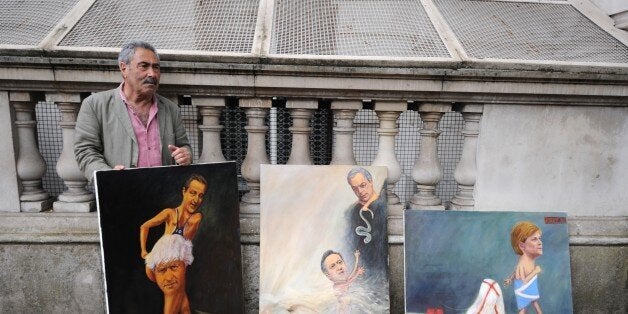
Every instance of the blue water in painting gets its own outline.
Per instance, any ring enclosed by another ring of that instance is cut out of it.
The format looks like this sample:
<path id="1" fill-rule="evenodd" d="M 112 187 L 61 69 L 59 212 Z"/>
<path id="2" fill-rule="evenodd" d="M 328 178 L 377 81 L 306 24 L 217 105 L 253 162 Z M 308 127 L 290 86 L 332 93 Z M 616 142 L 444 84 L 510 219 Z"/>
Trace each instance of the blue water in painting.
<path id="1" fill-rule="evenodd" d="M 571 282 L 567 223 L 545 224 L 545 217 L 566 217 L 564 213 L 481 212 L 449 211 L 405 211 L 405 250 L 406 312 L 423 313 L 430 307 L 439 307 L 444 309 L 445 313 L 463 313 L 473 302 L 476 297 L 483 279 L 488 278 L 493 279 L 499 283 L 503 293 L 506 313 L 516 313 L 517 309 L 513 286 L 504 287 L 503 282 L 513 271 L 518 259 L 510 244 L 510 229 L 518 222 L 524 220 L 531 221 L 542 229 L 543 253 L 536 261 L 543 271 L 538 276 L 540 295 L 539 303 L 544 313 L 572 313 Z"/>

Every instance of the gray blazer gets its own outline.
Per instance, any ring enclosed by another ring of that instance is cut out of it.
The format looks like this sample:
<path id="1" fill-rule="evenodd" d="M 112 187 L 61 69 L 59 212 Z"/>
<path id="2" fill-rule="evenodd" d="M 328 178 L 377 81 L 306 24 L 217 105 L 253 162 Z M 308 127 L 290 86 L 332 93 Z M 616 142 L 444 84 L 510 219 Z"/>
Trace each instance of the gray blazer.
<path id="1" fill-rule="evenodd" d="M 138 145 L 127 109 L 120 96 L 119 88 L 94 94 L 84 100 L 79 111 L 75 129 L 75 144 L 74 149 L 75 157 L 79 167 L 87 179 L 91 181 L 94 171 L 110 169 L 116 165 L 123 165 L 128 168 L 136 167 L 138 160 Z M 164 97 L 158 95 L 158 116 L 162 156 L 162 165 L 170 165 L 174 163 L 168 148 L 169 143 L 178 147 L 186 146 L 191 150 L 187 135 L 183 125 L 178 106 Z"/>

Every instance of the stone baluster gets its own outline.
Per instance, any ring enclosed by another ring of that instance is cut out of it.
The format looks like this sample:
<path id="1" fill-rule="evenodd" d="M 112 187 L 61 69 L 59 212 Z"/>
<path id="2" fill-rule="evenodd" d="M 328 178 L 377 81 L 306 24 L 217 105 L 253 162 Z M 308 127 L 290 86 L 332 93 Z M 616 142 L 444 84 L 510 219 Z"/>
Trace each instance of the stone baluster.
<path id="1" fill-rule="evenodd" d="M 310 136 L 312 128 L 310 126 L 310 121 L 313 115 L 313 110 L 318 108 L 318 100 L 288 100 L 286 106 L 290 111 L 292 117 L 293 123 L 289 129 L 292 133 L 292 144 L 290 156 L 286 164 L 303 165 L 312 165 L 313 163 L 310 152 Z"/>
<path id="2" fill-rule="evenodd" d="M 423 126 L 419 133 L 421 134 L 419 155 L 412 172 L 413 179 L 417 184 L 417 191 L 409 201 L 408 208 L 413 209 L 444 209 L 441 199 L 435 195 L 436 188 L 443 175 L 443 170 L 438 158 L 437 149 L 437 139 L 441 131 L 437 130 L 438 124 L 444 113 L 451 111 L 451 104 L 447 103 L 425 103 L 419 105 L 418 109 Z"/>
<path id="3" fill-rule="evenodd" d="M 387 187 L 387 197 L 389 205 L 400 204 L 400 199 L 393 191 L 395 184 L 401 179 L 401 166 L 395 154 L 395 138 L 399 131 L 397 120 L 401 113 L 407 109 L 407 102 L 376 102 L 374 108 L 379 120 L 379 127 L 377 130 L 379 137 L 379 142 L 378 151 L 372 163 L 373 166 L 386 166 L 388 170 Z M 397 214 L 402 215 L 401 211 Z M 389 207 L 389 214 L 391 213 Z"/>
<path id="4" fill-rule="evenodd" d="M 454 178 L 458 184 L 458 188 L 456 194 L 451 200 L 449 208 L 455 210 L 473 210 L 475 204 L 473 195 L 477 174 L 476 153 L 477 155 L 477 141 L 479 133 L 479 126 L 483 110 L 483 105 L 475 104 L 464 104 L 459 109 L 465 122 L 464 129 L 462 133 L 464 137 L 464 141 L 463 148 L 460 160 L 454 172 Z"/>
<path id="5" fill-rule="evenodd" d="M 37 212 L 50 209 L 52 206 L 52 199 L 47 192 L 42 189 L 42 179 L 46 171 L 46 164 L 38 148 L 37 132 L 35 114 L 35 108 L 37 101 L 30 93 L 24 92 L 10 92 L 10 102 L 14 109 L 15 113 L 15 125 L 17 130 L 18 140 L 17 175 L 21 182 L 20 205 L 21 212 Z"/>
<path id="6" fill-rule="evenodd" d="M 383 166 L 387 167 L 387 180 L 388 220 L 388 230 L 389 234 L 403 234 L 403 207 L 398 196 L 393 191 L 396 183 L 400 180 L 402 171 L 401 166 L 395 154 L 395 138 L 399 131 L 397 120 L 402 112 L 407 110 L 407 101 L 388 102 L 382 101 L 376 101 L 374 107 L 379 120 L 379 127 L 377 130 L 379 137 L 378 151 L 372 163 L 372 166 Z"/>
<path id="7" fill-rule="evenodd" d="M 358 110 L 362 109 L 362 101 L 358 100 L 339 100 L 332 102 L 331 107 L 334 115 L 335 125 L 333 129 L 334 133 L 334 139 L 332 155 L 332 159 L 329 165 L 355 165 L 356 163 L 355 157 L 353 151 L 353 137 L 355 130 L 353 121 Z"/>
<path id="8" fill-rule="evenodd" d="M 48 102 L 55 102 L 61 113 L 61 120 L 59 124 L 62 129 L 63 141 L 63 146 L 62 151 L 56 165 L 56 169 L 59 176 L 64 182 L 68 189 L 58 196 L 58 201 L 53 203 L 53 210 L 56 212 L 91 212 L 94 208 L 94 194 L 85 189 L 87 182 L 75 159 L 73 150 L 76 119 L 81 102 L 79 94 L 54 93 L 45 95 Z"/>
<path id="9" fill-rule="evenodd" d="M 249 98 L 251 99 L 240 99 L 239 106 L 245 108 L 245 112 L 248 120 L 248 124 L 245 128 L 248 134 L 248 138 L 247 153 L 241 167 L 242 176 L 246 182 L 249 189 L 249 192 L 242 196 L 242 201 L 240 207 L 241 214 L 250 214 L 259 215 L 260 197 L 260 165 L 270 163 L 266 150 L 266 146 L 265 135 L 269 128 L 265 124 L 265 119 L 268 115 L 269 109 L 271 106 L 271 99 Z"/>
<path id="10" fill-rule="evenodd" d="M 217 97 L 192 97 L 192 103 L 197 107 L 202 118 L 202 124 L 198 126 L 199 129 L 202 133 L 202 149 L 199 161 L 200 163 L 213 162 L 221 162 L 226 160 L 222 152 L 220 138 L 220 134 L 224 126 L 220 125 L 220 116 L 223 109 L 226 105 L 225 102 L 225 98 Z"/>

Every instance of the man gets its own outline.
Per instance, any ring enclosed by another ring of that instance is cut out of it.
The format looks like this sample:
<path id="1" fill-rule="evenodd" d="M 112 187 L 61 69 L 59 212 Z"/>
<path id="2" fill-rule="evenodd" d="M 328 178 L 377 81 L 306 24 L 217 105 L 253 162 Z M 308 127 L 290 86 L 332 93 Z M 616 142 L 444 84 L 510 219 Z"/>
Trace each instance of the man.
<path id="1" fill-rule="evenodd" d="M 345 261 L 340 253 L 330 250 L 329 251 L 324 252 L 321 259 L 321 270 L 330 281 L 332 281 L 335 294 L 338 299 L 338 308 L 337 313 L 349 313 L 351 304 L 351 296 L 349 292 L 349 288 L 354 280 L 365 272 L 365 268 L 358 266 L 360 253 L 357 249 L 354 253 L 355 261 L 351 273 L 349 273 Z"/>
<path id="2" fill-rule="evenodd" d="M 78 114 L 75 131 L 75 144 L 74 151 L 79 167 L 90 182 L 94 171 L 99 170 L 168 165 L 175 163 L 181 165 L 189 165 L 192 160 L 190 146 L 177 105 L 156 93 L 159 85 L 160 73 L 159 56 L 150 44 L 140 41 L 132 41 L 123 46 L 118 58 L 118 65 L 124 80 L 118 88 L 94 94 L 85 99 Z"/>
<path id="3" fill-rule="evenodd" d="M 182 189 L 182 200 L 180 205 L 174 208 L 167 208 L 163 210 L 155 216 L 140 226 L 140 237 L 141 257 L 146 258 L 147 254 L 146 245 L 149 229 L 165 223 L 164 235 L 171 234 L 178 234 L 182 236 L 187 240 L 192 241 L 194 238 L 202 219 L 202 213 L 197 211 L 202 203 L 207 187 L 207 182 L 201 175 L 193 174 L 185 183 Z"/>
<path id="4" fill-rule="evenodd" d="M 186 284 L 186 268 L 193 262 L 192 247 L 192 243 L 181 236 L 177 234 L 167 234 L 160 238 L 146 258 L 147 275 L 150 280 L 156 283 L 164 295 L 164 314 L 173 313 L 191 313 L 189 301 L 185 290 Z"/>
<path id="5" fill-rule="evenodd" d="M 347 240 L 350 245 L 351 250 L 359 250 L 363 257 L 363 262 L 364 266 L 368 271 L 369 276 L 386 276 L 387 266 L 387 203 L 385 190 L 379 195 L 374 191 L 372 175 L 365 168 L 357 167 L 351 170 L 347 176 L 347 181 L 353 191 L 358 199 L 349 209 L 346 216 L 349 223 L 349 229 L 347 233 Z"/>

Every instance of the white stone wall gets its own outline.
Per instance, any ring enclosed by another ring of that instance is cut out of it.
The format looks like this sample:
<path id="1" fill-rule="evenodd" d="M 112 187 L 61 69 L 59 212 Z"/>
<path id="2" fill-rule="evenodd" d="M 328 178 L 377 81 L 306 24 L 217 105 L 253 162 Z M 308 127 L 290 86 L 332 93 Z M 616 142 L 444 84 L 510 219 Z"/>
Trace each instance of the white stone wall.
<path id="1" fill-rule="evenodd" d="M 552 211 L 564 211 L 573 216 L 628 216 L 628 107 L 621 107 L 485 105 L 479 138 L 477 159 L 478 175 L 475 194 L 477 210 Z"/>

